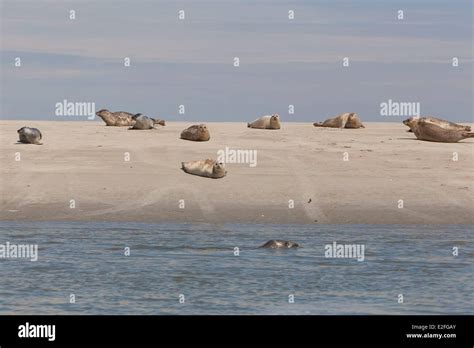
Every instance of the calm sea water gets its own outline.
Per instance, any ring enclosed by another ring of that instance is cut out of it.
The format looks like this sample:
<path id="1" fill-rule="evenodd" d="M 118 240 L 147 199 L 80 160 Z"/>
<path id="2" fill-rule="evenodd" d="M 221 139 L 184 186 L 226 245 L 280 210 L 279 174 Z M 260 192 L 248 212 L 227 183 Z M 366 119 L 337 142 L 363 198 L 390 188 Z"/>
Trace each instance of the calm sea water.
<path id="1" fill-rule="evenodd" d="M 245 225 L 241 224 L 217 225 L 117 223 L 37 223 L 0 222 L 0 244 L 10 243 L 39 244 L 39 259 L 35 262 L 23 259 L 0 259 L 0 314 L 474 314 L 474 247 L 472 226 L 318 225 Z M 365 245 L 365 260 L 325 258 L 324 246 L 333 242 Z M 272 250 L 256 248 L 270 239 L 288 239 L 299 243 L 304 247 L 297 250 Z M 124 256 L 124 247 L 131 247 L 131 256 Z M 69 304 L 70 294 L 75 294 L 76 303 Z M 234 256 L 234 247 L 240 247 L 240 256 Z M 459 256 L 453 256 L 453 247 L 459 247 Z M 295 303 L 288 303 L 290 293 L 294 295 Z M 397 302 L 399 294 L 403 294 L 403 304 Z M 184 295 L 184 303 L 179 302 L 180 293 Z"/>

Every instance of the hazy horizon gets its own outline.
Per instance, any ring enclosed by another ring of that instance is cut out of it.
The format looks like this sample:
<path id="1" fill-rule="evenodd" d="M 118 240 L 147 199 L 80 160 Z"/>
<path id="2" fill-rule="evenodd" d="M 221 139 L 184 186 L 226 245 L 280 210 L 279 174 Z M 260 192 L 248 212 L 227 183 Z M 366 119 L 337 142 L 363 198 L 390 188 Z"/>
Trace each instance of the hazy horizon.
<path id="1" fill-rule="evenodd" d="M 472 2 L 468 0 L 444 1 L 399 1 L 390 3 L 365 0 L 354 3 L 350 1 L 257 1 L 253 2 L 233 1 L 134 1 L 23 1 L 1 0 L 1 17 L 1 119 L 58 120 L 88 120 L 84 117 L 55 116 L 55 104 L 62 101 L 95 103 L 97 110 L 126 111 L 176 121 L 248 122 L 264 114 L 279 113 L 283 122 L 314 122 L 346 112 L 357 112 L 365 122 L 401 122 L 406 116 L 380 116 L 380 104 L 389 101 L 420 103 L 421 115 L 429 115 L 460 122 L 473 122 Z M 185 20 L 178 19 L 178 10 L 185 10 Z M 397 19 L 397 10 L 404 10 L 404 20 Z M 233 67 L 234 57 L 240 57 L 240 67 Z M 453 56 L 459 58 L 459 66 L 452 67 Z M 124 67 L 124 57 L 130 57 L 130 67 Z M 343 67 L 343 57 L 349 57 L 349 67 Z M 185 105 L 185 115 L 178 113 L 179 105 Z M 288 10 L 294 10 L 295 19 L 288 19 Z M 69 19 L 70 9 L 75 11 L 76 19 Z M 294 115 L 288 113 L 288 105 L 294 105 Z M 21 58 L 21 67 L 15 67 L 16 57 Z"/>

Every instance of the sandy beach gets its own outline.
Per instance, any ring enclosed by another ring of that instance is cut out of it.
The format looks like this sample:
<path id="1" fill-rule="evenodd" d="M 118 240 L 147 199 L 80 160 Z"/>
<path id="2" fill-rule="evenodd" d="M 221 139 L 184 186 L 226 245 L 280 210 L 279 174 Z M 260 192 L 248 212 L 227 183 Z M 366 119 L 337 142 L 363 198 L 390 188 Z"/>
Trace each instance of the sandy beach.
<path id="1" fill-rule="evenodd" d="M 248 129 L 245 123 L 207 123 L 211 136 L 211 141 L 199 143 L 179 139 L 179 133 L 193 122 L 170 122 L 156 130 L 130 131 L 125 127 L 106 127 L 102 122 L 17 121 L 2 120 L 1 125 L 1 185 L 0 220 L 127 221 L 162 222 L 257 223 L 405 224 L 470 224 L 474 223 L 473 204 L 474 163 L 473 158 L 474 138 L 451 144 L 417 141 L 402 123 L 365 123 L 365 130 L 315 128 L 309 123 L 283 123 L 281 131 Z M 210 179 L 186 174 L 180 168 L 182 161 L 212 158 L 227 148 L 257 150 L 257 165 L 253 168 L 247 163 L 230 163 L 226 165 L 228 175 L 221 179 Z M 43 135 L 43 146 L 18 144 L 16 130 L 23 126 L 38 127 Z M 458 153 L 458 161 L 453 161 L 453 152 Z M 399 208 L 399 200 L 403 200 L 403 208 Z M 76 207 L 71 208 L 71 199 Z"/>

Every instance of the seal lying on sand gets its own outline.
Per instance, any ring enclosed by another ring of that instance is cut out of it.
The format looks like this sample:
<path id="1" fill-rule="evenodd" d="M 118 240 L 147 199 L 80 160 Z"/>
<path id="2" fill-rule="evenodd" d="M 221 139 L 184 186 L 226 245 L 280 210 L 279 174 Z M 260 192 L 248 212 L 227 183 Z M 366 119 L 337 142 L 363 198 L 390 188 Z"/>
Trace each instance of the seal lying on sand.
<path id="1" fill-rule="evenodd" d="M 408 123 L 410 124 L 410 127 L 414 133 L 417 139 L 422 140 L 437 142 L 454 143 L 467 138 L 474 138 L 474 133 L 471 133 L 461 128 L 451 127 L 452 126 L 442 127 L 447 125 L 434 122 L 422 118 Z"/>
<path id="2" fill-rule="evenodd" d="M 347 121 L 345 125 L 345 128 L 352 129 L 365 128 L 365 127 L 362 123 L 361 119 L 359 117 L 356 113 L 350 113 Z"/>
<path id="3" fill-rule="evenodd" d="M 143 114 L 133 114 L 126 112 L 121 111 L 117 112 L 111 112 L 106 109 L 102 109 L 95 114 L 102 119 L 106 124 L 108 126 L 134 126 L 138 117 Z M 154 123 L 160 125 L 165 126 L 165 120 L 157 119 L 152 119 Z M 133 128 L 136 129 L 149 129 L 147 128 Z"/>
<path id="4" fill-rule="evenodd" d="M 19 141 L 20 143 L 31 144 L 41 145 L 43 144 L 39 142 L 42 138 L 42 134 L 37 128 L 23 127 L 16 131 L 19 135 Z"/>
<path id="5" fill-rule="evenodd" d="M 182 131 L 180 138 L 182 139 L 194 141 L 208 141 L 210 138 L 210 133 L 205 124 L 202 124 L 198 125 L 193 125 Z"/>
<path id="6" fill-rule="evenodd" d="M 141 114 L 137 114 L 132 117 L 135 122 L 133 126 L 128 129 L 133 130 L 142 130 L 155 129 L 154 125 L 157 124 L 157 120 L 148 117 Z"/>
<path id="7" fill-rule="evenodd" d="M 426 122 L 434 124 L 440 127 L 445 129 L 458 130 L 463 130 L 468 132 L 471 131 L 471 127 L 462 125 L 437 118 L 428 116 L 426 117 L 421 117 L 417 116 L 415 117 L 411 117 L 403 121 L 404 124 L 410 128 L 407 132 L 413 132 L 413 128 L 419 121 L 423 119 L 425 123 Z"/>
<path id="8" fill-rule="evenodd" d="M 271 115 L 266 115 L 259 118 L 250 123 L 246 124 L 249 128 L 264 129 L 280 129 L 280 122 L 279 115 L 277 114 L 273 114 Z"/>
<path id="9" fill-rule="evenodd" d="M 111 112 L 107 109 L 103 109 L 97 112 L 96 111 L 96 115 L 102 119 L 106 124 L 108 126 L 133 126 L 135 122 L 133 118 L 134 115 L 130 113 L 121 111 L 117 112 Z"/>
<path id="10" fill-rule="evenodd" d="M 298 248 L 299 246 L 299 244 L 294 242 L 281 240 L 271 240 L 259 247 L 262 248 L 277 249 L 281 249 Z"/>
<path id="11" fill-rule="evenodd" d="M 222 178 L 228 173 L 225 169 L 224 164 L 211 159 L 207 159 L 205 160 L 201 160 L 185 162 L 182 162 L 182 169 L 187 173 L 200 176 L 212 178 Z"/>
<path id="12" fill-rule="evenodd" d="M 356 113 L 344 113 L 333 118 L 328 119 L 323 122 L 318 122 L 312 123 L 316 127 L 342 128 L 350 128 L 354 129 L 361 128 L 365 128 L 360 119 Z"/>

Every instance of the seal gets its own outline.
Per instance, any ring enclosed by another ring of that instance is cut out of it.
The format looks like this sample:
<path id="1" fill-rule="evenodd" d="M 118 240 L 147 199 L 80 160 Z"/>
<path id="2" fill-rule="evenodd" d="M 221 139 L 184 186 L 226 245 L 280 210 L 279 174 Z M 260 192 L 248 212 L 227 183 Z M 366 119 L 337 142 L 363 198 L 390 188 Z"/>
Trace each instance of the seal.
<path id="1" fill-rule="evenodd" d="M 205 124 L 201 124 L 199 125 L 193 125 L 182 131 L 181 134 L 180 138 L 183 139 L 193 141 L 209 141 L 210 137 L 210 133 Z"/>
<path id="2" fill-rule="evenodd" d="M 361 119 L 359 117 L 356 113 L 349 113 L 349 115 L 346 123 L 344 128 L 351 129 L 365 128 L 365 127 L 362 123 Z"/>
<path id="3" fill-rule="evenodd" d="M 95 113 L 99 117 L 105 122 L 107 126 L 133 126 L 135 122 L 133 118 L 134 115 L 130 113 L 121 111 L 115 112 L 111 112 L 106 109 L 102 109 Z"/>
<path id="4" fill-rule="evenodd" d="M 182 168 L 186 173 L 215 179 L 219 178 L 223 178 L 227 173 L 225 169 L 224 164 L 211 159 L 207 159 L 205 160 L 199 160 L 186 162 L 182 162 Z"/>
<path id="5" fill-rule="evenodd" d="M 313 126 L 318 127 L 341 128 L 365 128 L 362 123 L 360 119 L 356 113 L 344 113 L 335 117 L 328 119 L 323 122 L 317 122 L 313 123 Z"/>
<path id="6" fill-rule="evenodd" d="M 156 120 L 153 119 L 143 115 L 139 113 L 139 114 L 134 115 L 132 118 L 135 122 L 133 126 L 128 129 L 130 130 L 142 130 L 155 129 L 154 125 L 156 121 Z"/>
<path id="7" fill-rule="evenodd" d="M 19 142 L 21 143 L 30 144 L 43 145 L 39 142 L 42 138 L 42 134 L 37 128 L 23 127 L 16 131 L 19 135 Z"/>
<path id="8" fill-rule="evenodd" d="M 454 143 L 467 138 L 474 138 L 474 133 L 469 132 L 464 129 L 447 125 L 445 123 L 433 122 L 429 119 L 420 118 L 420 119 L 408 121 L 409 126 L 413 131 L 417 139 L 422 140 L 435 142 Z"/>
<path id="9" fill-rule="evenodd" d="M 328 119 L 323 122 L 316 122 L 312 124 L 316 127 L 320 127 L 339 128 L 344 128 L 347 122 L 349 117 L 349 113 L 344 113 L 340 115 L 333 118 Z"/>
<path id="10" fill-rule="evenodd" d="M 419 121 L 423 119 L 426 123 L 427 122 L 438 125 L 440 127 L 446 129 L 463 130 L 469 132 L 471 131 L 471 127 L 462 125 L 452 122 L 451 122 L 441 119 L 429 116 L 423 117 L 415 116 L 417 117 L 411 117 L 403 121 L 404 124 L 410 128 L 407 132 L 413 132 L 414 127 Z"/>
<path id="11" fill-rule="evenodd" d="M 248 128 L 265 129 L 280 129 L 281 125 L 280 124 L 279 114 L 271 114 L 273 115 L 268 115 L 262 116 L 258 118 L 252 122 L 248 123 L 247 126 Z"/>
<path id="12" fill-rule="evenodd" d="M 294 242 L 282 240 L 271 240 L 260 246 L 260 248 L 275 249 L 283 249 L 296 248 L 300 247 L 299 244 Z"/>

